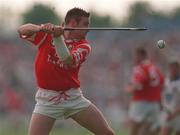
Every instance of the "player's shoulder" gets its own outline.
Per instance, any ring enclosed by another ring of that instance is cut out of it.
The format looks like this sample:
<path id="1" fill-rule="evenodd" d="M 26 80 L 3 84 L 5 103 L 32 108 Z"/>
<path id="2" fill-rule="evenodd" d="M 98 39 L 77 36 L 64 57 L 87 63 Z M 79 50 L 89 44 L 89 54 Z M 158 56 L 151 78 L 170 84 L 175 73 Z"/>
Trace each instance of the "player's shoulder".
<path id="1" fill-rule="evenodd" d="M 80 40 L 82 41 L 78 42 L 77 48 L 83 48 L 88 50 L 91 51 L 91 46 L 87 40 Z"/>
<path id="2" fill-rule="evenodd" d="M 78 43 L 78 45 L 80 45 L 89 46 L 90 48 L 90 45 L 88 40 L 82 39 L 84 40 L 80 40 Z"/>
<path id="3" fill-rule="evenodd" d="M 144 67 L 140 64 L 135 66 L 134 65 L 133 72 L 136 74 L 144 74 L 145 72 Z"/>

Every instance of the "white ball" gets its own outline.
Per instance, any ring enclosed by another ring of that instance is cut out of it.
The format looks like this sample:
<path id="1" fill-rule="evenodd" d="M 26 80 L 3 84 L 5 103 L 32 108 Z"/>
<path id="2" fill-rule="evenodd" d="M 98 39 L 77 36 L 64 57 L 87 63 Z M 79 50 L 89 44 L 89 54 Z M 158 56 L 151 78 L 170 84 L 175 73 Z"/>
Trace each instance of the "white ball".
<path id="1" fill-rule="evenodd" d="M 159 40 L 157 43 L 158 48 L 163 49 L 166 45 L 165 41 L 163 40 Z"/>

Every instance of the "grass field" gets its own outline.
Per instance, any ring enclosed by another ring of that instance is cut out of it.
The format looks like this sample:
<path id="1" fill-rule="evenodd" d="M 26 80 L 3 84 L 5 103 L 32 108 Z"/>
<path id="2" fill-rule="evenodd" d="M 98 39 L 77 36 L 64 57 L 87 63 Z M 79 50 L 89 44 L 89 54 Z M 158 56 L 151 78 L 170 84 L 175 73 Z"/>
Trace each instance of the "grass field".
<path id="1" fill-rule="evenodd" d="M 75 129 L 77 130 L 73 129 L 74 130 L 68 129 L 70 130 L 66 129 L 59 129 L 57 128 L 53 130 L 52 131 L 50 135 L 92 135 L 90 132 L 84 129 Z M 27 131 L 25 129 L 19 130 L 13 129 L 15 130 L 9 129 L 0 129 L 0 135 L 27 135 Z M 127 132 L 121 131 L 117 129 L 116 131 L 115 129 L 116 134 L 119 135 L 127 135 Z"/>
<path id="2" fill-rule="evenodd" d="M 27 132 L 29 124 L 30 118 L 29 116 L 23 117 L 21 119 L 16 116 L 12 116 L 14 117 L 0 117 L 0 135 L 27 135 Z M 51 135 L 92 135 L 89 131 L 83 128 L 77 124 L 77 123 L 70 119 L 66 120 L 61 120 L 56 122 L 52 131 L 50 134 Z M 117 128 L 119 126 L 115 125 L 113 127 L 111 124 L 111 126 L 115 131 L 116 135 L 128 135 L 127 133 L 127 129 L 123 129 Z"/>

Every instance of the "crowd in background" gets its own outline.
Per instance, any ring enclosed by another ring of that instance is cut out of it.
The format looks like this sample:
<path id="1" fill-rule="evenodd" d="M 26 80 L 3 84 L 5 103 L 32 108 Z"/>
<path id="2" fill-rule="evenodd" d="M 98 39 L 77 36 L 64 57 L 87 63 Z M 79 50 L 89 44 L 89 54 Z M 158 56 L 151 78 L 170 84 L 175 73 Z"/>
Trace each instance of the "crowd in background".
<path id="1" fill-rule="evenodd" d="M 124 123 L 126 119 L 130 95 L 127 94 L 124 90 L 124 86 L 129 83 L 131 71 L 133 64 L 132 56 L 132 52 L 134 48 L 140 46 L 144 46 L 148 51 L 150 55 L 151 60 L 155 62 L 160 68 L 163 72 L 166 77 L 167 75 L 167 63 L 171 60 L 179 58 L 180 42 L 179 35 L 180 37 L 180 32 L 172 31 L 174 32 L 168 32 L 170 31 L 156 33 L 143 31 L 145 32 L 90 32 L 89 37 L 90 43 L 92 47 L 92 52 L 87 61 L 83 66 L 81 72 L 80 80 L 82 89 L 86 97 L 88 98 L 98 106 L 109 120 L 117 126 Z M 11 112 L 22 114 L 24 114 L 21 116 L 30 115 L 31 113 L 35 102 L 34 97 L 37 88 L 35 79 L 34 74 L 34 64 L 33 62 L 35 58 L 37 48 L 29 45 L 29 43 L 23 41 L 17 37 L 11 40 L 0 39 L 0 72 L 1 70 L 0 79 L 0 84 L 1 88 L 0 93 L 0 116 L 6 116 L 11 115 Z M 156 43 L 159 39 L 165 40 L 167 45 L 164 49 L 157 48 Z"/>

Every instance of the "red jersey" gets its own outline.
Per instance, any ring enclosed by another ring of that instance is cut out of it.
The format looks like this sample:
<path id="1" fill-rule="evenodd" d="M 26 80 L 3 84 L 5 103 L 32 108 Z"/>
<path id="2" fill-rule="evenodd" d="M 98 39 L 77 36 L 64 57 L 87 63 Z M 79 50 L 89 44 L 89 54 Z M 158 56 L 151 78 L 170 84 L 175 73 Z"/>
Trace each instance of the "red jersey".
<path id="1" fill-rule="evenodd" d="M 146 60 L 148 61 L 144 61 L 140 64 L 134 67 L 132 77 L 132 83 L 136 84 L 140 84 L 142 87 L 143 88 L 134 91 L 133 96 L 133 100 L 136 101 L 155 101 L 159 102 L 161 99 L 161 92 L 163 88 L 164 80 L 164 78 L 162 74 L 158 68 L 153 64 L 150 61 Z"/>
<path id="2" fill-rule="evenodd" d="M 91 48 L 87 41 L 86 40 L 72 41 L 65 41 L 65 43 L 69 50 L 73 58 L 73 64 L 71 65 L 64 65 L 60 58 L 58 56 L 56 52 L 55 47 L 53 44 L 53 38 L 51 34 L 48 34 L 43 32 L 39 32 L 33 36 L 29 38 L 21 36 L 21 38 L 25 38 L 26 39 L 35 45 L 38 46 L 38 50 L 35 63 L 35 73 L 37 81 L 37 83 L 40 88 L 58 91 L 65 91 L 72 88 L 79 88 L 80 86 L 80 82 L 78 78 L 79 70 L 81 65 L 86 59 L 86 58 L 90 52 Z"/>

